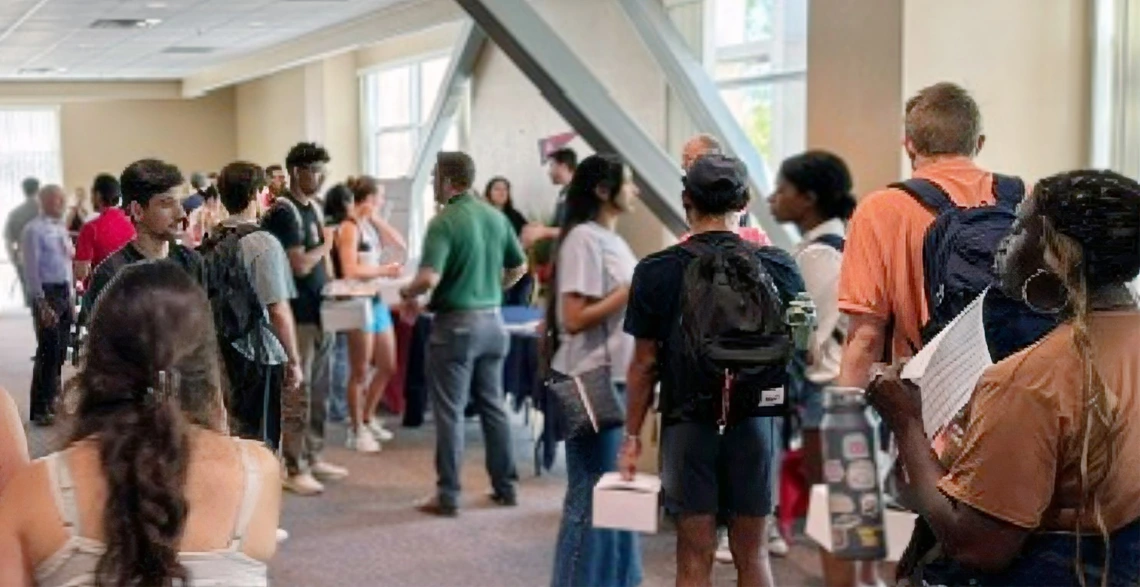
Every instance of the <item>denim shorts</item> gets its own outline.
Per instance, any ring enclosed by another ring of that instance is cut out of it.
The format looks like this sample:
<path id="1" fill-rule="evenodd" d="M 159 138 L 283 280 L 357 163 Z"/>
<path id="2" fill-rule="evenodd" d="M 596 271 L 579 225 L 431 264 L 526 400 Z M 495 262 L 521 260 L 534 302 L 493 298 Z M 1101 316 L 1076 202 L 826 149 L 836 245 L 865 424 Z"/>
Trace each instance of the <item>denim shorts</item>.
<path id="1" fill-rule="evenodd" d="M 779 441 L 778 418 L 754 417 L 729 425 L 721 435 L 714 423 L 684 422 L 664 425 L 661 438 L 662 478 L 666 510 L 673 515 L 714 515 L 762 517 L 772 514 L 774 505 L 772 472 L 779 465 L 773 460 L 774 447 Z"/>
<path id="2" fill-rule="evenodd" d="M 372 321 L 364 330 L 365 333 L 376 334 L 386 332 L 393 327 L 391 313 L 387 305 L 381 299 L 374 299 L 372 303 Z"/>

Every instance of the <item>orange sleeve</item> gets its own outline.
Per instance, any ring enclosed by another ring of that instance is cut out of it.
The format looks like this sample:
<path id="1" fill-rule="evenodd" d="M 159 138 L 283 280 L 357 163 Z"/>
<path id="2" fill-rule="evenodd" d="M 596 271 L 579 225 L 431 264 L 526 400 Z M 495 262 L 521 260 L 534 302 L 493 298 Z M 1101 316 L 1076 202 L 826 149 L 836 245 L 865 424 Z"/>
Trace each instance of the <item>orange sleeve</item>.
<path id="1" fill-rule="evenodd" d="M 885 318 L 889 317 L 891 310 L 889 284 L 889 273 L 886 263 L 890 239 L 883 234 L 885 225 L 889 218 L 898 215 L 884 207 L 884 196 L 889 192 L 876 192 L 866 197 L 858 206 L 849 224 L 839 282 L 839 309 L 845 313 L 858 314 L 870 314 Z"/>
<path id="2" fill-rule="evenodd" d="M 982 376 L 971 400 L 970 414 L 961 453 L 946 476 L 939 482 L 939 488 L 947 495 L 993 517 L 1025 529 L 1037 529 L 1054 494 L 1060 442 L 1060 417 L 1055 397 L 1045 389 L 1019 384 L 1018 378 L 1000 373 L 1017 372 L 998 364 Z"/>

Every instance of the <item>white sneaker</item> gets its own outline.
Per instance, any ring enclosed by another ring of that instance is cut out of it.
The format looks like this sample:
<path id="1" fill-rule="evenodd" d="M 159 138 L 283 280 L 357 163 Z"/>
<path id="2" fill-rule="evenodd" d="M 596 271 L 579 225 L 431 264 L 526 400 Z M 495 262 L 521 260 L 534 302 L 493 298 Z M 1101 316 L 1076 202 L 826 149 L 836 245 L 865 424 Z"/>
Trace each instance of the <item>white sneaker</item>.
<path id="1" fill-rule="evenodd" d="M 306 473 L 287 476 L 282 482 L 283 488 L 298 495 L 305 496 L 310 496 L 317 495 L 323 492 L 325 488 L 312 474 Z"/>
<path id="2" fill-rule="evenodd" d="M 276 543 L 280 544 L 288 540 L 289 536 L 289 532 L 282 528 L 277 528 L 276 533 Z"/>
<path id="3" fill-rule="evenodd" d="M 326 480 L 339 480 L 349 476 L 349 472 L 346 468 L 321 460 L 312 462 L 311 471 L 313 476 Z"/>
<path id="4" fill-rule="evenodd" d="M 387 442 L 394 439 L 394 433 L 391 431 L 385 428 L 381 420 L 376 418 L 366 424 L 367 428 L 375 438 L 377 440 L 383 442 Z"/>
<path id="5" fill-rule="evenodd" d="M 767 548 L 769 555 L 776 557 L 783 557 L 788 555 L 789 551 L 789 546 L 780 531 L 778 523 L 774 517 L 769 517 L 767 521 L 768 536 L 767 543 Z"/>
<path id="6" fill-rule="evenodd" d="M 722 529 L 718 529 L 718 547 L 715 555 L 715 559 L 718 563 L 727 564 L 731 564 L 733 561 L 733 557 L 729 545 L 728 534 L 726 530 Z"/>
<path id="7" fill-rule="evenodd" d="M 357 429 L 356 433 L 351 436 L 353 443 L 349 448 L 362 453 L 375 453 L 380 452 L 382 447 L 376 437 L 366 428 L 362 426 Z"/>

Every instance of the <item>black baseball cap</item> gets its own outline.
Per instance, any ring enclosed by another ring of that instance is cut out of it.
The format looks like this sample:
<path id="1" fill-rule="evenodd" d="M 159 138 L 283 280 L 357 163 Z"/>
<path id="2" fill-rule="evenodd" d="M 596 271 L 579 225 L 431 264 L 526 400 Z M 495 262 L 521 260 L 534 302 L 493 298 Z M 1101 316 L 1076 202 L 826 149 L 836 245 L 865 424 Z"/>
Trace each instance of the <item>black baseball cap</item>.
<path id="1" fill-rule="evenodd" d="M 682 179 L 683 186 L 688 191 L 699 194 L 712 193 L 740 193 L 747 189 L 746 167 L 739 160 L 722 154 L 708 154 L 698 158 L 690 167 L 687 173 Z"/>

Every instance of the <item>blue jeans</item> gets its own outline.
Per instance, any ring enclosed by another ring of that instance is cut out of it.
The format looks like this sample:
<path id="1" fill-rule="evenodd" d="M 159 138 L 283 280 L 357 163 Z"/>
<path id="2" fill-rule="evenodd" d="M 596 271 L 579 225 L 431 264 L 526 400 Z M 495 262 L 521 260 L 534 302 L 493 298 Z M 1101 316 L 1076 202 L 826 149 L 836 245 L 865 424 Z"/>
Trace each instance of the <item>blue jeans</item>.
<path id="1" fill-rule="evenodd" d="M 592 502 L 593 490 L 603 473 L 617 471 L 617 454 L 622 441 L 622 426 L 593 434 L 565 440 L 567 471 L 567 487 L 561 524 L 557 540 L 552 587 L 632 587 L 642 582 L 642 569 L 639 539 L 636 533 L 607 529 L 593 529 L 592 524 Z M 624 384 L 620 384 L 619 390 L 624 397 Z"/>
<path id="2" fill-rule="evenodd" d="M 347 387 L 349 375 L 347 339 L 347 333 L 337 333 L 335 343 L 331 387 L 328 397 L 328 416 L 331 421 L 340 422 L 348 419 L 347 406 Z"/>
<path id="3" fill-rule="evenodd" d="M 460 493 L 460 470 L 464 449 L 464 412 L 470 392 L 481 421 L 486 453 L 486 465 L 495 494 L 503 496 L 514 496 L 517 473 L 513 457 L 510 423 L 503 405 L 503 365 L 511 342 L 497 308 L 487 311 L 453 312 L 438 314 L 434 319 L 428 345 L 426 378 L 435 420 L 437 485 L 440 505 L 457 507 Z"/>
<path id="4" fill-rule="evenodd" d="M 922 575 L 928 584 L 950 585 L 1015 586 L 1079 585 L 1074 569 L 1076 537 L 1070 533 L 1041 533 L 1032 535 L 1027 539 L 1020 552 L 1006 569 L 998 573 L 980 573 L 967 568 L 954 561 L 943 558 L 924 565 Z M 1107 585 L 1135 585 L 1140 582 L 1140 520 L 1136 520 L 1112 533 L 1110 537 L 1109 547 L 1111 556 Z M 1087 535 L 1081 538 L 1082 563 L 1087 585 L 1100 585 L 1104 574 L 1105 542 L 1097 535 Z"/>

